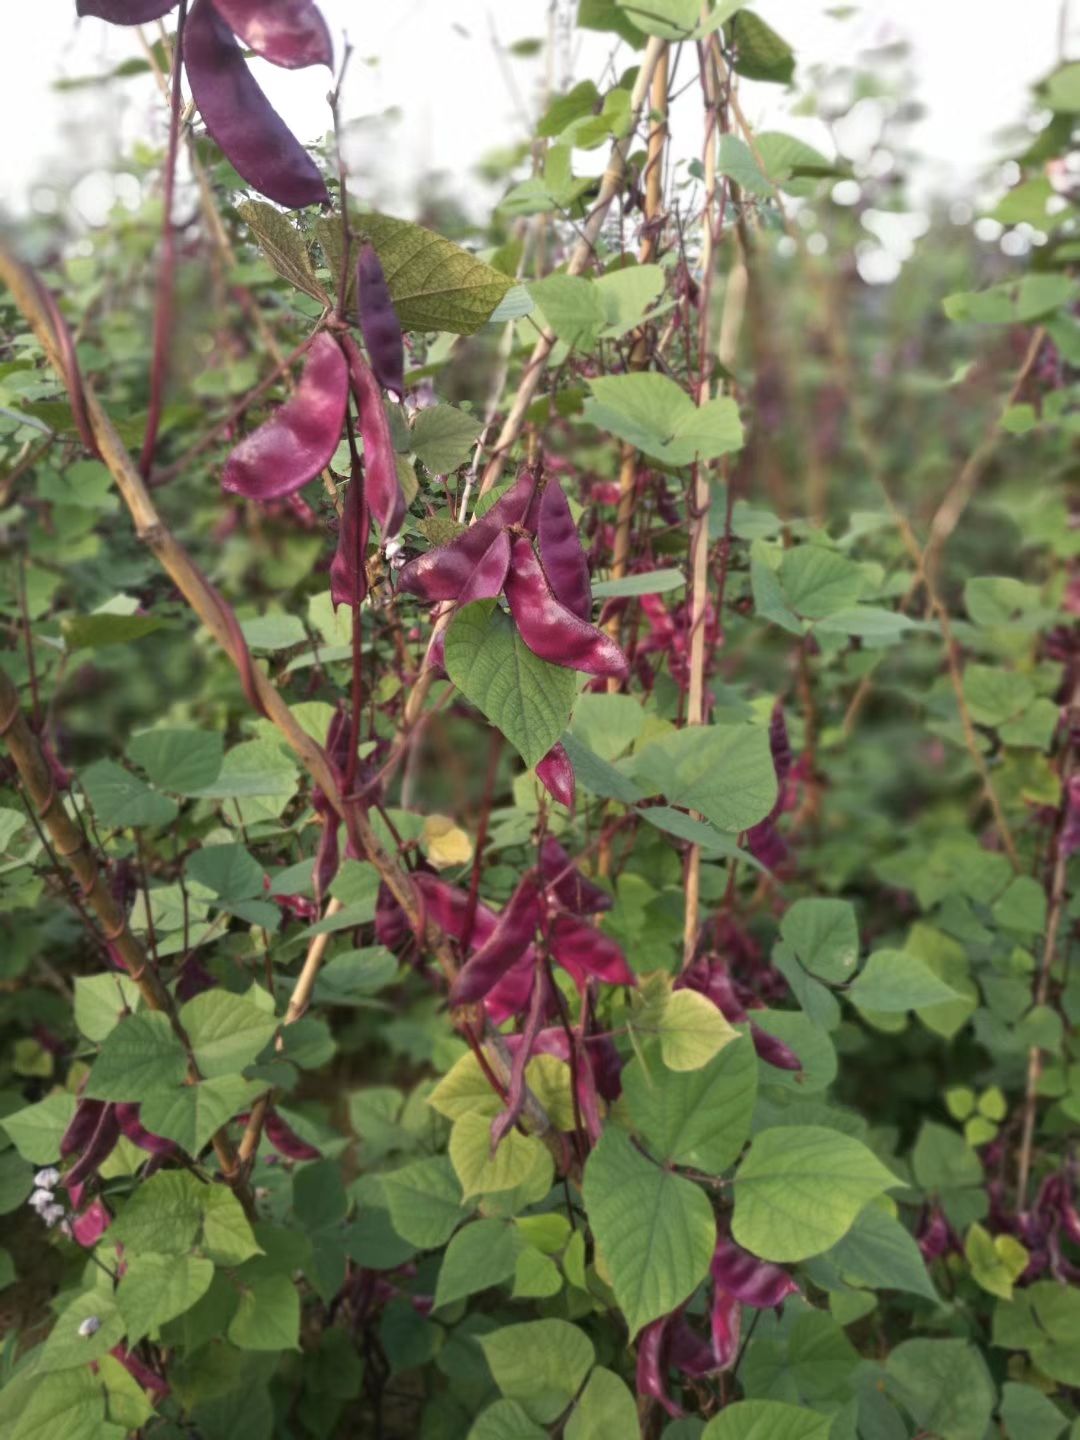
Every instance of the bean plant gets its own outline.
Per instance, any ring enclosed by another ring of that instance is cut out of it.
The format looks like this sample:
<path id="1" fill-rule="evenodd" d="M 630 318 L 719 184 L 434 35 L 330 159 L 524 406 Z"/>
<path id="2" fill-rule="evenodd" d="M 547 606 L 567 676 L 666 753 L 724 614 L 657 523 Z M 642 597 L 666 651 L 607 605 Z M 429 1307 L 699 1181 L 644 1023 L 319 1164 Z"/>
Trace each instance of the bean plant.
<path id="1" fill-rule="evenodd" d="M 1055 1440 L 1080 1437 L 1080 978 L 1072 959 L 1080 908 L 1080 514 L 1077 488 L 1080 215 L 1073 145 L 1080 65 L 1063 62 L 1037 86 L 1003 197 L 973 216 L 932 201 L 927 236 L 890 286 L 868 284 L 882 218 L 908 213 L 912 77 L 895 46 L 844 70 L 805 70 L 763 13 L 740 0 L 556 0 L 550 34 L 504 52 L 513 67 L 546 49 L 548 81 L 527 133 L 484 163 L 496 204 L 480 227 L 432 193 L 420 225 L 386 213 L 347 163 L 360 63 L 311 0 L 76 0 L 83 27 L 120 26 L 131 53 L 112 73 L 78 79 L 119 105 L 133 75 L 156 80 L 162 124 L 120 161 L 143 198 L 92 230 L 57 215 L 12 227 L 0 251 L 0 907 L 2 917 L 1 1440 L 290 1440 L 418 1436 L 425 1440 Z M 881 133 L 854 159 L 750 123 L 766 86 L 833 130 L 869 100 Z M 264 95 L 253 60 L 326 74 L 325 135 L 294 135 Z M 599 34 L 610 57 L 601 79 L 576 79 L 561 60 Z M 457 103 L 485 114 L 490 98 L 464 84 Z"/>

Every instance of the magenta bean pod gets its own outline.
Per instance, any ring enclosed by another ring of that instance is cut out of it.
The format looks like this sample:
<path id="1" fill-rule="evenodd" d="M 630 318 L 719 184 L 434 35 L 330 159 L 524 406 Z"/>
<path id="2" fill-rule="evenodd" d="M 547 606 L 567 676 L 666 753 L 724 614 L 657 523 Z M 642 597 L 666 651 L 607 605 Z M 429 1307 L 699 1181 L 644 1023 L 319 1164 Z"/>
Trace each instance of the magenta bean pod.
<path id="1" fill-rule="evenodd" d="M 588 564 L 564 490 L 556 480 L 551 480 L 544 490 L 539 502 L 536 521 L 536 535 L 541 565 L 555 598 L 582 621 L 591 621 L 592 597 Z"/>
<path id="2" fill-rule="evenodd" d="M 120 1129 L 115 1105 L 107 1103 L 102 1110 L 92 1135 L 79 1159 L 64 1176 L 62 1182 L 67 1189 L 71 1191 L 92 1177 L 111 1153 L 120 1137 Z"/>
<path id="3" fill-rule="evenodd" d="M 313 0 L 212 0 L 221 17 L 248 48 L 263 59 L 281 68 L 296 69 L 320 64 L 333 67 L 333 46 L 326 22 Z"/>
<path id="4" fill-rule="evenodd" d="M 475 952 L 461 969 L 450 990 L 450 1003 L 454 1006 L 474 1003 L 482 999 L 516 962 L 520 961 L 533 940 L 540 919 L 540 900 L 536 872 L 527 872 L 502 911 L 498 915 L 496 926 L 488 938 Z"/>
<path id="5" fill-rule="evenodd" d="M 364 450 L 365 497 L 368 510 L 379 526 L 383 543 L 397 535 L 404 520 L 406 507 L 397 472 L 396 458 L 380 388 L 371 369 L 351 336 L 343 335 L 340 340 L 347 358 L 350 382 L 359 413 L 360 427 Z"/>
<path id="6" fill-rule="evenodd" d="M 275 1150 L 287 1158 L 298 1161 L 321 1159 L 321 1152 L 300 1137 L 276 1111 L 271 1111 L 266 1117 L 264 1129 L 268 1140 Z"/>
<path id="7" fill-rule="evenodd" d="M 401 399 L 404 392 L 404 350 L 401 327 L 378 255 L 373 245 L 366 241 L 360 249 L 357 265 L 358 318 L 370 364 L 378 383 Z"/>
<path id="8" fill-rule="evenodd" d="M 570 611 L 556 599 L 534 552 L 532 542 L 520 535 L 513 541 L 511 565 L 505 589 L 511 613 L 526 645 L 539 657 L 551 663 L 588 674 L 624 679 L 630 673 L 627 659 L 614 640 Z"/>
<path id="9" fill-rule="evenodd" d="M 120 1103 L 115 1106 L 117 1120 L 122 1134 L 135 1145 L 153 1155 L 161 1157 L 171 1156 L 179 1149 L 174 1142 L 150 1131 L 141 1124 L 138 1104 L 130 1103 Z"/>
<path id="10" fill-rule="evenodd" d="M 586 877 L 573 863 L 562 845 L 552 835 L 546 835 L 542 843 L 540 853 L 540 869 L 549 891 L 566 910 L 578 916 L 585 916 L 612 909 L 613 897 Z"/>
<path id="11" fill-rule="evenodd" d="M 557 742 L 536 766 L 536 776 L 555 801 L 573 811 L 575 800 L 575 773 L 568 754 L 561 743 Z"/>
<path id="12" fill-rule="evenodd" d="M 61 1158 L 66 1158 L 82 1150 L 90 1141 L 99 1123 L 105 1107 L 105 1102 L 97 1100 L 83 1098 L 78 1100 L 75 1112 L 60 1141 L 59 1151 Z"/>
<path id="13" fill-rule="evenodd" d="M 341 437 L 348 395 L 348 371 L 340 348 L 331 336 L 323 331 L 312 340 L 304 370 L 294 394 L 276 409 L 266 422 L 242 440 L 227 459 L 221 482 L 224 489 L 261 502 L 289 495 L 319 474 L 331 460 Z"/>
<path id="14" fill-rule="evenodd" d="M 191 91 L 208 132 L 241 177 L 264 196 L 288 208 L 329 203 L 329 195 L 317 166 L 275 111 L 247 67 L 242 50 L 210 0 L 197 0 L 184 31 L 184 60 Z"/>
<path id="15" fill-rule="evenodd" d="M 361 603 L 366 596 L 368 588 L 365 562 L 369 536 L 369 519 L 362 466 L 354 465 L 346 493 L 340 522 L 337 547 L 330 568 L 330 586 L 332 602 L 335 609 L 341 604 L 354 605 Z"/>
<path id="16" fill-rule="evenodd" d="M 637 983 L 621 949 L 611 938 L 574 916 L 563 914 L 555 917 L 551 924 L 549 935 L 551 953 L 556 962 L 571 975 L 579 989 L 583 989 L 587 978 L 593 976 L 608 984 L 633 986 Z"/>

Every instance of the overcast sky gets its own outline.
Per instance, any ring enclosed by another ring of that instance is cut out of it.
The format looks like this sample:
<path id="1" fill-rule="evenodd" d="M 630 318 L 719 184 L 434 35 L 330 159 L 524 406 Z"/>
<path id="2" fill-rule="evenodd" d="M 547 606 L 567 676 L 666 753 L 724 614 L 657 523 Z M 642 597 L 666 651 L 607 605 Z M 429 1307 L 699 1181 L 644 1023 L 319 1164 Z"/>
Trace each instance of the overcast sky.
<path id="1" fill-rule="evenodd" d="M 415 204 L 417 178 L 433 170 L 448 172 L 453 191 L 484 204 L 470 172 L 491 147 L 521 138 L 520 108 L 535 106 L 541 61 L 512 61 L 512 82 L 497 60 L 492 34 L 504 43 L 546 33 L 549 0 L 385 0 L 380 4 L 321 0 L 335 38 L 347 31 L 356 51 L 345 106 L 349 118 L 375 114 L 394 106 L 403 114 L 398 124 L 364 130 L 358 149 L 364 169 L 375 168 L 387 198 L 404 214 Z M 758 0 L 757 8 L 793 45 L 801 65 L 853 63 L 862 48 L 903 38 L 911 42 L 916 97 L 928 111 L 914 138 L 925 159 L 921 186 L 968 191 L 995 155 L 994 133 L 1024 116 L 1032 84 L 1057 60 L 1061 0 L 1026 0 L 1021 24 L 1015 5 L 998 0 L 864 0 L 850 19 L 830 18 L 831 0 Z M 40 0 L 28 7 L 7 4 L 21 16 L 0 21 L 0 129 L 5 138 L 0 200 L 9 211 L 24 211 L 32 184 L 52 179 L 63 185 L 111 159 L 119 136 L 128 141 L 161 121 L 148 80 L 119 82 L 109 90 L 110 106 L 103 112 L 100 90 L 56 92 L 52 80 L 96 72 L 139 52 L 135 33 L 93 20 L 75 21 L 74 0 Z M 317 139 L 327 127 L 326 71 L 280 72 L 259 62 L 256 71 L 278 109 L 304 140 Z M 784 93 L 776 86 L 752 86 L 745 100 L 752 121 L 792 129 L 828 148 L 813 122 L 786 120 Z M 583 36 L 575 50 L 577 78 L 600 76 L 610 51 L 609 37 Z M 1071 25 L 1072 54 L 1080 52 L 1079 13 Z M 623 48 L 618 63 L 632 64 L 631 52 Z"/>

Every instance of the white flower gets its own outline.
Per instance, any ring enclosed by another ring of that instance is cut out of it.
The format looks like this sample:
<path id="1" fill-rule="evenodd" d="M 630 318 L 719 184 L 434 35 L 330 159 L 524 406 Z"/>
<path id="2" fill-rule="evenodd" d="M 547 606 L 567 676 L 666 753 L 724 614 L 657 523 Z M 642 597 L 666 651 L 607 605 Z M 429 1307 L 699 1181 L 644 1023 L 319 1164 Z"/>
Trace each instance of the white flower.
<path id="1" fill-rule="evenodd" d="M 100 1329 L 101 1323 L 100 1319 L 96 1316 L 89 1316 L 82 1321 L 78 1329 L 79 1336 L 83 1338 L 88 1338 L 92 1336 Z"/>
<path id="2" fill-rule="evenodd" d="M 34 1177 L 34 1182 L 36 1186 L 42 1187 L 48 1189 L 53 1189 L 59 1183 L 60 1177 L 59 1171 L 53 1167 L 47 1167 L 37 1172 Z"/>
<path id="3" fill-rule="evenodd" d="M 40 1211 L 41 1217 L 46 1226 L 50 1228 L 65 1218 L 65 1207 L 61 1204 L 54 1204 L 47 1207 Z"/>
<path id="4" fill-rule="evenodd" d="M 44 1188 L 38 1188 L 31 1194 L 27 1203 L 40 1214 L 47 1207 L 54 1203 L 54 1194 L 52 1190 Z"/>
<path id="5" fill-rule="evenodd" d="M 394 566 L 394 563 L 403 550 L 403 544 L 398 538 L 391 538 L 384 544 L 384 553 L 388 562 L 395 568 L 399 568 L 404 562 L 399 562 L 399 566 Z"/>

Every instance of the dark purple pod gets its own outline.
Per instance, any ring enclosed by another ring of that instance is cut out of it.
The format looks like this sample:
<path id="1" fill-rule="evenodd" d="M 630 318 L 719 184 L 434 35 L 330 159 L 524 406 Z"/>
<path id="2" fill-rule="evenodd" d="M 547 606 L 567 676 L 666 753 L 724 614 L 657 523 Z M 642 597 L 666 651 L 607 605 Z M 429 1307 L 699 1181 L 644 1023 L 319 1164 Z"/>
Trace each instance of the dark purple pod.
<path id="1" fill-rule="evenodd" d="M 565 493 L 558 481 L 550 480 L 539 501 L 536 522 L 536 534 L 540 560 L 553 594 L 560 603 L 585 622 L 591 621 L 592 597 L 588 564 Z"/>
<path id="2" fill-rule="evenodd" d="M 404 520 L 406 507 L 397 472 L 396 458 L 381 392 L 374 375 L 351 336 L 345 335 L 341 340 L 347 357 L 350 382 L 359 413 L 360 427 L 364 450 L 365 497 L 368 510 L 379 526 L 383 543 L 397 535 Z"/>
<path id="3" fill-rule="evenodd" d="M 712 1345 L 690 1326 L 684 1315 L 680 1312 L 675 1317 L 672 1325 L 669 1354 L 670 1364 L 683 1375 L 693 1378 L 701 1378 L 715 1373 L 717 1367 Z"/>
<path id="4" fill-rule="evenodd" d="M 398 588 L 413 594 L 430 603 L 458 600 L 500 533 L 508 526 L 521 523 L 529 507 L 537 479 L 535 471 L 527 468 L 522 470 L 513 485 L 485 514 L 452 540 L 417 557 L 406 564 L 398 576 Z"/>
<path id="5" fill-rule="evenodd" d="M 333 67 L 333 49 L 328 27 L 318 7 L 310 0 L 212 0 L 221 17 L 250 50 L 269 62 L 283 68 L 294 69 L 320 64 Z"/>
<path id="6" fill-rule="evenodd" d="M 550 834 L 543 839 L 540 851 L 540 870 L 549 890 L 566 910 L 581 917 L 612 909 L 613 897 L 586 877 L 574 863 L 560 843 Z"/>
<path id="7" fill-rule="evenodd" d="M 757 1309 L 765 1309 L 781 1306 L 790 1295 L 799 1293 L 799 1287 L 783 1267 L 759 1259 L 729 1239 L 721 1238 L 717 1240 L 710 1268 L 711 1277 L 715 1286 L 730 1293 L 742 1303 Z"/>
<path id="8" fill-rule="evenodd" d="M 557 963 L 571 975 L 579 989 L 583 989 L 587 977 L 593 976 L 608 984 L 633 986 L 637 983 L 621 949 L 611 938 L 574 916 L 563 914 L 555 917 L 550 927 L 549 940 L 552 954 Z"/>
<path id="9" fill-rule="evenodd" d="M 532 978 L 535 962 L 535 946 L 529 945 L 516 963 L 510 966 L 484 997 L 484 1007 L 489 1018 L 498 1026 L 510 1019 L 518 1017 L 525 1011 L 531 994 Z"/>
<path id="10" fill-rule="evenodd" d="M 102 1110 L 92 1135 L 79 1159 L 64 1176 L 62 1183 L 70 1192 L 92 1177 L 111 1153 L 120 1137 L 120 1129 L 115 1105 L 107 1103 Z"/>
<path id="11" fill-rule="evenodd" d="M 345 497 L 339 528 L 337 547 L 330 568 L 330 586 L 332 602 L 335 609 L 341 604 L 356 605 L 362 602 L 368 590 L 365 560 L 368 545 L 370 525 L 365 493 L 363 468 L 354 464 Z"/>
<path id="12" fill-rule="evenodd" d="M 210 0 L 197 0 L 184 32 L 184 61 L 192 94 L 207 130 L 237 172 L 259 193 L 288 208 L 329 203 L 329 196 L 318 167 L 278 115 L 250 73 L 241 49 Z"/>
<path id="13" fill-rule="evenodd" d="M 266 1116 L 264 1128 L 266 1136 L 271 1145 L 286 1158 L 299 1161 L 315 1160 L 321 1158 L 321 1152 L 297 1135 L 276 1111 L 272 1111 Z"/>
<path id="14" fill-rule="evenodd" d="M 173 1141 L 149 1131 L 140 1122 L 138 1104 L 128 1103 L 118 1103 L 116 1107 L 116 1117 L 123 1135 L 135 1145 L 153 1155 L 160 1157 L 170 1156 L 178 1151 L 178 1146 Z"/>
<path id="15" fill-rule="evenodd" d="M 500 530 L 493 539 L 458 596 L 458 605 L 462 606 L 478 601 L 496 598 L 502 593 L 510 566 L 511 554 L 510 536 L 506 530 Z"/>
<path id="16" fill-rule="evenodd" d="M 492 1152 L 517 1122 L 524 1107 L 526 1067 L 534 1052 L 537 1038 L 552 1002 L 550 981 L 542 969 L 538 965 L 534 969 L 531 995 L 523 1029 L 518 1037 L 519 1043 L 513 1056 L 505 1106 L 493 1119 L 490 1132 Z"/>
<path id="17" fill-rule="evenodd" d="M 439 928 L 463 943 L 466 926 L 469 922 L 469 898 L 468 893 L 427 872 L 417 872 L 412 877 L 414 885 L 420 892 L 429 916 Z M 484 945 L 498 925 L 499 916 L 482 902 L 477 902 L 473 910 L 470 941 L 476 946 Z"/>
<path id="18" fill-rule="evenodd" d="M 568 754 L 562 744 L 557 742 L 536 766 L 536 776 L 555 801 L 573 811 L 575 801 L 575 773 Z"/>
<path id="19" fill-rule="evenodd" d="M 776 1068 L 789 1071 L 797 1071 L 802 1069 L 801 1061 L 796 1053 L 788 1045 L 751 1022 L 750 1034 L 756 1053 L 760 1059 Z"/>
<path id="20" fill-rule="evenodd" d="M 76 12 L 78 16 L 100 18 L 112 24 L 133 26 L 148 23 L 161 18 L 176 6 L 177 0 L 76 0 Z"/>
<path id="21" fill-rule="evenodd" d="M 379 384 L 401 399 L 404 392 L 404 349 L 401 327 L 377 252 L 368 241 L 361 246 L 357 266 L 358 319 L 371 367 Z"/>
<path id="22" fill-rule="evenodd" d="M 59 1152 L 61 1157 L 65 1158 L 81 1150 L 88 1144 L 98 1125 L 105 1107 L 105 1102 L 97 1100 L 83 1098 L 78 1101 L 75 1112 L 60 1141 Z"/>
<path id="23" fill-rule="evenodd" d="M 348 370 L 339 346 L 327 332 L 320 332 L 312 341 L 303 373 L 294 394 L 273 412 L 267 421 L 238 444 L 226 461 L 221 482 L 224 489 L 259 501 L 272 500 L 292 493 L 319 474 L 331 460 L 341 437 L 348 395 Z"/>
<path id="24" fill-rule="evenodd" d="M 459 1006 L 480 1001 L 513 966 L 522 959 L 532 942 L 540 919 L 540 900 L 537 876 L 531 871 L 526 873 L 504 908 L 499 914 L 493 931 L 464 965 L 452 985 L 449 998 L 452 1006 Z"/>
<path id="25" fill-rule="evenodd" d="M 717 1286 L 714 1290 L 710 1311 L 711 1345 L 714 1369 L 724 1371 L 733 1365 L 738 1355 L 741 1329 L 741 1304 L 733 1294 Z"/>
<path id="26" fill-rule="evenodd" d="M 670 1361 L 670 1333 L 672 1316 L 668 1315 L 650 1323 L 641 1330 L 637 1342 L 636 1377 L 636 1390 L 638 1395 L 648 1397 L 658 1402 L 671 1418 L 679 1418 L 684 1413 L 671 1398 L 668 1389 L 668 1373 Z"/>
<path id="27" fill-rule="evenodd" d="M 513 541 L 511 565 L 505 588 L 510 610 L 525 644 L 537 655 L 548 662 L 587 674 L 625 679 L 629 672 L 627 659 L 615 641 L 562 605 L 553 594 L 529 539 L 520 536 Z"/>

